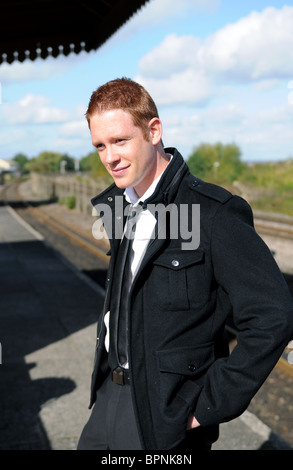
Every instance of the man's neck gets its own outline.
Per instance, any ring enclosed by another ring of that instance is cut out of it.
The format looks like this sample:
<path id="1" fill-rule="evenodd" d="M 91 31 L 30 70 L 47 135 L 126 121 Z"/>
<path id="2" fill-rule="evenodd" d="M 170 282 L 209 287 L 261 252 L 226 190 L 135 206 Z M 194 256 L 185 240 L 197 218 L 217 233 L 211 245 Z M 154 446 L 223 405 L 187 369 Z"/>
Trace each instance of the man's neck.
<path id="1" fill-rule="evenodd" d="M 138 202 L 144 202 L 144 200 L 148 199 L 154 192 L 158 183 L 164 172 L 166 168 L 171 160 L 173 156 L 170 154 L 166 154 L 164 151 L 164 165 L 161 166 L 162 169 L 159 174 L 144 193 L 140 196 L 137 193 L 133 187 L 126 188 L 125 193 L 126 199 L 133 204 L 137 203 Z"/>

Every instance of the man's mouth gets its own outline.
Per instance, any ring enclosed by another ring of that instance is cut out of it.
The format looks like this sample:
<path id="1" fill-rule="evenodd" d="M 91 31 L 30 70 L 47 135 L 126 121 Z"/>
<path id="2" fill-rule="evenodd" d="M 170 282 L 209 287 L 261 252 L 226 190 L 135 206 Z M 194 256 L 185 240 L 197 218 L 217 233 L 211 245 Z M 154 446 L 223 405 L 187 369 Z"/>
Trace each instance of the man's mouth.
<path id="1" fill-rule="evenodd" d="M 129 167 L 131 165 L 128 165 L 126 166 L 113 169 L 111 169 L 111 171 L 114 177 L 115 176 L 119 176 L 123 174 Z"/>

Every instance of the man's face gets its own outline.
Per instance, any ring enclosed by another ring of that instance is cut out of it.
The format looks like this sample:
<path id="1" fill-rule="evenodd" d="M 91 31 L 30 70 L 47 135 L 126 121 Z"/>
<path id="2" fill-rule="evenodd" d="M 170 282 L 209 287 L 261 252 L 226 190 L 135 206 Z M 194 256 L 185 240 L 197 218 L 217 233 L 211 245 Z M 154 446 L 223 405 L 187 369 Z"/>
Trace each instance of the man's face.
<path id="1" fill-rule="evenodd" d="M 90 119 L 90 128 L 93 144 L 97 149 L 102 163 L 113 178 L 115 183 L 119 188 L 134 187 L 139 197 L 142 196 L 157 176 L 158 171 L 155 147 L 156 139 L 153 138 L 152 123 L 155 119 L 150 122 L 148 133 L 150 139 L 147 141 L 143 134 L 142 129 L 134 125 L 132 117 L 129 113 L 119 109 L 115 109 L 104 112 L 93 114 Z"/>

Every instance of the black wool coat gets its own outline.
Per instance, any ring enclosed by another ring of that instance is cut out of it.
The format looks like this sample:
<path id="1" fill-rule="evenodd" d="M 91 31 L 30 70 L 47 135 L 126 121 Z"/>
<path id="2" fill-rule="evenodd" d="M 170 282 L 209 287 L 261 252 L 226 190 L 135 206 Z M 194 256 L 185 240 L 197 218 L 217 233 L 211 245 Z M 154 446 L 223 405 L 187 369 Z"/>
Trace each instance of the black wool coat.
<path id="1" fill-rule="evenodd" d="M 243 412 L 276 363 L 293 334 L 293 302 L 287 286 L 268 248 L 254 230 L 252 211 L 245 201 L 222 188 L 205 182 L 191 175 L 182 157 L 175 148 L 165 150 L 174 155 L 164 174 L 155 193 L 145 204 L 164 205 L 167 215 L 163 224 L 164 239 L 159 233 L 151 240 L 130 292 L 129 335 L 129 355 L 132 396 L 142 447 L 149 450 L 174 449 L 191 431 L 185 431 L 188 416 L 191 411 L 202 426 L 197 430 L 213 442 L 217 437 L 218 425 L 236 417 Z M 91 407 L 95 400 L 95 392 L 101 385 L 106 375 L 107 356 L 104 345 L 105 331 L 103 316 L 108 311 L 113 271 L 121 233 L 115 233 L 117 217 L 117 201 L 121 200 L 124 191 L 113 185 L 91 201 L 101 215 L 111 243 L 111 250 L 104 309 L 98 320 L 98 335 L 95 364 L 92 378 Z M 182 243 L 186 242 L 186 231 L 178 230 L 178 237 L 172 236 L 172 218 L 168 209 L 176 207 L 184 223 L 188 212 L 190 233 L 192 226 L 192 209 L 196 204 L 200 211 L 200 244 L 192 249 L 182 249 Z M 230 315 L 238 332 L 237 345 L 229 356 L 224 324 Z M 182 217 L 180 210 L 183 204 L 187 210 Z"/>

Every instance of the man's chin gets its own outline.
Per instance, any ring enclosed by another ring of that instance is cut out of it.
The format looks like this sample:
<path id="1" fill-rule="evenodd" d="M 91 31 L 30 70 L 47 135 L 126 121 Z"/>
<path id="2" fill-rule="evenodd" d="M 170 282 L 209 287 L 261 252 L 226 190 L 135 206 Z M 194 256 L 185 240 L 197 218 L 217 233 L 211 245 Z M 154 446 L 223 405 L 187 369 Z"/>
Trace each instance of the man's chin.
<path id="1" fill-rule="evenodd" d="M 126 182 L 113 177 L 114 182 L 119 189 L 125 189 L 127 186 Z"/>

